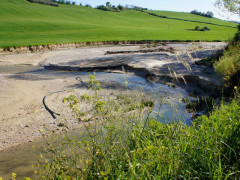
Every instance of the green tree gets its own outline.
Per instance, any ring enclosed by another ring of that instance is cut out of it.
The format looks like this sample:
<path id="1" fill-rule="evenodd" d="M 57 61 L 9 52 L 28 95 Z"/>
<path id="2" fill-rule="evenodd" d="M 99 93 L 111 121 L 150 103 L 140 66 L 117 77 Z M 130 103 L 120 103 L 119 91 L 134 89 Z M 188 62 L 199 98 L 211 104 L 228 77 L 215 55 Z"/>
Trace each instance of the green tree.
<path id="1" fill-rule="evenodd" d="M 106 7 L 109 7 L 107 8 L 111 7 L 111 6 L 110 2 L 106 2 Z"/>
<path id="2" fill-rule="evenodd" d="M 121 11 L 123 11 L 124 7 L 122 5 L 118 5 L 117 8 Z"/>
<path id="3" fill-rule="evenodd" d="M 219 7 L 221 8 L 225 8 L 226 9 L 230 12 L 240 15 L 240 0 L 217 0 L 215 4 Z"/>

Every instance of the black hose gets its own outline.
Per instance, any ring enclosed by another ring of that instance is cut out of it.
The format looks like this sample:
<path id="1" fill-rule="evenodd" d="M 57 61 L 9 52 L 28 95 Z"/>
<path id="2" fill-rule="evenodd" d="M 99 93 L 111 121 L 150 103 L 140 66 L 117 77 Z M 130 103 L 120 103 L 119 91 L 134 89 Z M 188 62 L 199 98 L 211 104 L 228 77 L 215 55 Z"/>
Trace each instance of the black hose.
<path id="1" fill-rule="evenodd" d="M 60 116 L 60 114 L 53 111 L 47 106 L 45 101 L 47 97 L 53 94 L 66 91 L 72 90 L 76 88 L 81 87 L 83 84 L 83 82 L 81 78 L 79 77 L 77 77 L 76 80 L 80 81 L 80 85 L 74 88 L 65 89 L 57 91 L 54 91 L 49 93 L 43 97 L 42 102 L 45 108 L 50 114 L 54 119 L 56 119 L 56 115 L 59 116 Z"/>

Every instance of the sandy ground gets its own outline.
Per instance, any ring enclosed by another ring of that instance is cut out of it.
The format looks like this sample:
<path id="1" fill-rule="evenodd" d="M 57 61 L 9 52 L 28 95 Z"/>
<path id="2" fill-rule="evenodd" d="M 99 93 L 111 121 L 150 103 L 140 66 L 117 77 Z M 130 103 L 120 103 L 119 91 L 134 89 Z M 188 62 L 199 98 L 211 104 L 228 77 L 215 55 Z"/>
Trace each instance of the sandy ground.
<path id="1" fill-rule="evenodd" d="M 49 129 L 52 131 L 60 131 L 63 129 L 57 125 L 66 120 L 66 116 L 58 117 L 55 121 L 52 117 L 45 109 L 42 103 L 42 98 L 49 92 L 78 86 L 79 82 L 73 77 L 52 77 L 36 74 L 37 75 L 23 73 L 24 69 L 31 70 L 31 67 L 38 65 L 47 58 L 59 56 L 67 57 L 70 56 L 80 56 L 86 58 L 95 57 L 104 55 L 106 50 L 138 50 L 140 46 L 114 46 L 116 47 L 98 48 L 87 48 L 42 52 L 37 53 L 17 54 L 1 55 L 0 58 L 0 150 L 25 142 L 30 142 L 37 138 L 41 137 L 40 129 Z M 64 107 L 60 107 L 56 108 L 56 104 L 62 104 L 61 102 L 62 98 L 74 92 L 66 92 L 61 94 L 53 95 L 47 98 L 47 105 L 52 109 L 56 109 L 56 111 L 62 111 Z M 68 121 L 67 125 L 69 130 L 75 129 L 79 123 L 73 119 Z M 86 88 L 84 88 L 78 92 L 82 93 L 85 92 Z"/>
<path id="2" fill-rule="evenodd" d="M 51 64 L 64 65 L 68 64 L 78 66 L 96 65 L 99 66 L 114 63 L 128 63 L 134 66 L 151 68 L 152 70 L 157 69 L 158 72 L 167 69 L 160 69 L 165 65 L 172 62 L 173 58 L 173 54 L 165 53 L 136 54 L 118 55 L 105 55 L 106 51 L 136 51 L 140 49 L 140 46 L 116 46 L 112 47 L 109 47 L 70 49 L 35 53 L 21 54 L 0 55 L 0 151 L 9 147 L 26 142 L 30 142 L 41 137 L 40 129 L 60 132 L 64 129 L 60 126 L 61 122 L 65 124 L 68 130 L 76 129 L 79 123 L 73 118 L 71 118 L 70 111 L 65 111 L 66 107 L 61 102 L 62 98 L 72 93 L 80 95 L 86 92 L 86 87 L 63 93 L 59 93 L 51 96 L 47 99 L 47 103 L 50 108 L 62 113 L 62 115 L 56 119 L 53 119 L 49 113 L 47 112 L 42 104 L 42 98 L 49 92 L 77 86 L 79 83 L 74 77 L 66 77 L 48 76 L 43 73 L 39 74 L 31 74 L 14 71 L 6 73 L 6 68 L 10 67 L 21 66 L 30 67 L 38 65 L 47 65 Z M 175 46 L 174 47 L 178 52 L 185 51 L 190 47 L 194 47 L 192 45 L 187 48 L 184 46 Z M 205 49 L 212 49 L 216 44 L 205 43 Z M 84 79 L 85 83 L 88 79 Z"/>

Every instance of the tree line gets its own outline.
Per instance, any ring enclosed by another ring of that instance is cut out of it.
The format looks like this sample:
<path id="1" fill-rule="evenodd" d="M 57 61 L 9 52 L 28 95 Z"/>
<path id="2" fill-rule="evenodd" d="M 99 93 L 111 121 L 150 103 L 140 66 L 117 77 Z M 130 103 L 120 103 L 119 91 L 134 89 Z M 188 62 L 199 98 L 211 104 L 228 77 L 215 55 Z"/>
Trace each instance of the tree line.
<path id="1" fill-rule="evenodd" d="M 68 0 L 50 0 L 56 3 L 62 4 L 75 5 L 76 5 L 76 2 Z"/>
<path id="2" fill-rule="evenodd" d="M 125 10 L 123 9 L 132 10 L 147 10 L 147 8 L 139 7 L 141 6 L 131 5 L 126 5 L 124 6 L 119 4 L 118 6 L 113 5 L 109 2 L 105 2 L 107 3 L 104 5 L 100 5 L 95 8 L 97 9 L 107 11 L 119 12 Z M 45 4 L 46 5 L 54 6 L 58 7 L 60 3 L 61 4 L 72 5 L 77 5 L 75 1 L 67 0 L 26 0 L 33 3 Z M 84 4 L 80 3 L 79 6 L 92 7 L 90 4 L 82 5 Z"/>
<path id="3" fill-rule="evenodd" d="M 123 9 L 134 10 L 147 10 L 147 8 L 139 7 L 141 6 L 131 5 L 124 5 L 126 6 L 121 5 L 115 6 L 116 5 L 111 5 L 111 3 L 110 2 L 106 2 L 106 4 L 104 5 L 100 5 L 95 8 L 97 9 L 107 11 L 112 11 L 117 12 L 125 10 Z"/>
<path id="4" fill-rule="evenodd" d="M 193 14 L 198 15 L 205 17 L 211 18 L 215 15 L 211 12 L 209 10 L 207 13 L 201 12 L 197 10 L 194 10 L 189 13 Z"/>
<path id="5" fill-rule="evenodd" d="M 75 1 L 65 0 L 26 0 L 32 3 L 35 3 L 48 5 L 58 7 L 60 3 L 61 4 L 72 5 L 77 5 Z M 85 7 L 91 7 L 90 5 L 86 4 Z M 83 6 L 81 3 L 78 5 Z"/>
<path id="6" fill-rule="evenodd" d="M 58 7 L 59 5 L 59 4 L 51 0 L 26 0 L 32 3 L 35 3 L 48 5 Z"/>

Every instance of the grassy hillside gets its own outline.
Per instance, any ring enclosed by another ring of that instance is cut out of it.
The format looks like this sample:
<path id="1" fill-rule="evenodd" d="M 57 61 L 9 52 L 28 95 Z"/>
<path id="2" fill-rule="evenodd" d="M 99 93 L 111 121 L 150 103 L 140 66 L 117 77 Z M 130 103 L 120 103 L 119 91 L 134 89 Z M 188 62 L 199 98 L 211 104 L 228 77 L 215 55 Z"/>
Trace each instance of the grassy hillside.
<path id="1" fill-rule="evenodd" d="M 215 19 L 212 19 L 216 25 L 170 19 L 165 19 L 149 15 L 146 13 L 129 10 L 118 13 L 116 12 L 108 12 L 85 7 L 65 5 L 61 5 L 58 7 L 54 7 L 32 3 L 30 3 L 24 0 L 0 0 L 0 47 L 13 46 L 21 46 L 72 42 L 95 41 L 131 40 L 177 40 L 181 41 L 190 40 L 205 40 L 209 41 L 218 40 L 227 40 L 233 36 L 237 29 L 233 23 L 229 23 Z M 208 32 L 199 32 L 188 30 L 190 29 L 194 29 L 197 25 L 201 27 L 206 26 L 212 30 Z M 195 15 L 191 15 L 183 13 L 177 13 L 176 16 L 195 20 Z M 198 17 L 202 21 L 208 22 L 210 18 Z M 175 13 L 171 13 L 174 17 Z"/>
<path id="2" fill-rule="evenodd" d="M 195 21 L 201 23 L 213 24 L 221 26 L 227 26 L 236 27 L 236 24 L 225 21 L 215 18 L 208 18 L 201 16 L 193 14 L 181 12 L 165 11 L 148 10 L 144 12 L 146 12 L 153 13 L 162 16 L 166 16 L 168 18 L 176 18 L 185 21 L 191 21 L 189 22 Z M 201 26 L 203 26 L 202 24 Z"/>

